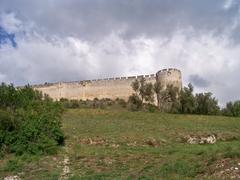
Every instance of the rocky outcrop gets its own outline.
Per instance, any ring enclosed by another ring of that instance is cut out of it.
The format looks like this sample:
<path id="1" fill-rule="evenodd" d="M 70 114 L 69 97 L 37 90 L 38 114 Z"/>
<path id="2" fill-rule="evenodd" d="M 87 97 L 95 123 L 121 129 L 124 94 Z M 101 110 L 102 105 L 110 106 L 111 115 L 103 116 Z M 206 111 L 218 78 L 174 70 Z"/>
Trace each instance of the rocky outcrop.
<path id="1" fill-rule="evenodd" d="M 189 136 L 185 137 L 186 142 L 189 144 L 215 144 L 217 141 L 217 139 L 215 135 L 209 135 L 201 136 L 197 136 L 191 135 L 193 136 Z"/>

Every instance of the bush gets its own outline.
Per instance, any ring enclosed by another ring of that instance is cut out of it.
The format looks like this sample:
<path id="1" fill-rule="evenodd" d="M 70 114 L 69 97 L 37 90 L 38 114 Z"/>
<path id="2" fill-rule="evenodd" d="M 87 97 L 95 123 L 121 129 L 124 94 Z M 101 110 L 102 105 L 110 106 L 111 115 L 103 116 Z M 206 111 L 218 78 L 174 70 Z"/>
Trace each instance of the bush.
<path id="1" fill-rule="evenodd" d="M 143 105 L 142 101 L 139 97 L 138 95 L 134 94 L 130 96 L 128 102 L 128 109 L 132 111 L 137 111 L 141 110 Z"/>
<path id="2" fill-rule="evenodd" d="M 127 103 L 124 99 L 120 99 L 118 98 L 114 101 L 123 108 L 126 108 L 127 107 Z"/>
<path id="3" fill-rule="evenodd" d="M 54 102 L 47 96 L 42 96 L 40 92 L 35 91 L 28 86 L 24 88 L 20 89 L 16 89 L 11 85 L 8 86 L 3 83 L 0 87 L 0 101 L 2 102 L 1 106 L 0 115 L 0 150 L 1 154 L 8 153 L 8 152 L 13 153 L 20 155 L 24 153 L 37 154 L 50 153 L 54 153 L 57 149 L 57 145 L 62 145 L 64 142 L 64 137 L 63 133 L 61 129 L 61 116 L 63 109 L 60 103 Z"/>
<path id="4" fill-rule="evenodd" d="M 16 130 L 17 124 L 14 119 L 15 118 L 11 115 L 12 114 L 8 112 L 3 110 L 0 110 L 0 131 L 13 131 L 15 128 Z"/>
<path id="5" fill-rule="evenodd" d="M 153 112 L 151 113 L 158 111 L 158 107 L 154 105 L 149 103 L 150 104 L 144 104 L 144 110 L 148 112 Z"/>
<path id="6" fill-rule="evenodd" d="M 96 109 L 100 108 L 101 109 L 105 109 L 109 107 L 114 107 L 112 106 L 126 108 L 127 104 L 123 99 L 121 99 L 117 98 L 115 101 L 108 98 L 98 99 L 99 98 L 95 98 L 92 100 L 75 100 L 61 99 L 60 102 L 63 106 L 63 107 L 72 109 L 77 108 L 92 108 Z"/>

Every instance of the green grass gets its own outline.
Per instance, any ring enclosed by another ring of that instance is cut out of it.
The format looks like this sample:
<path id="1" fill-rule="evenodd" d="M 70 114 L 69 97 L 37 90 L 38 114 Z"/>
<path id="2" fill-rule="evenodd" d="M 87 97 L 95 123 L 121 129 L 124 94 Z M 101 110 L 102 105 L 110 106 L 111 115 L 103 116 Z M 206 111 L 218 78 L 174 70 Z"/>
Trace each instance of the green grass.
<path id="1" fill-rule="evenodd" d="M 74 174 L 73 178 L 78 179 L 82 178 L 86 179 L 155 179 L 164 178 L 171 179 L 194 178 L 208 172 L 207 164 L 211 164 L 220 159 L 228 157 L 239 158 L 240 140 L 240 118 L 231 118 L 211 116 L 181 115 L 176 115 L 156 113 L 133 112 L 123 111 L 97 110 L 85 109 L 83 110 L 69 110 L 64 116 L 64 130 L 67 136 L 68 154 L 70 158 L 71 164 L 70 168 Z M 200 135 L 209 134 L 215 134 L 226 141 L 219 141 L 213 145 L 190 145 L 182 142 L 182 138 L 191 134 L 196 134 Z M 87 138 L 96 139 L 103 139 L 107 142 L 99 145 L 91 145 L 80 141 Z M 150 146 L 145 143 L 150 139 L 155 139 L 159 144 L 155 147 Z M 116 148 L 111 147 L 116 144 L 120 146 Z"/>
<path id="2" fill-rule="evenodd" d="M 63 165 L 61 163 L 66 155 L 70 160 L 69 168 L 71 172 L 70 179 L 157 179 L 204 179 L 212 170 L 212 166 L 219 160 L 226 158 L 230 158 L 240 162 L 240 118 L 231 118 L 219 116 L 176 115 L 156 113 L 136 112 L 130 112 L 123 110 L 78 109 L 66 111 L 63 117 L 63 127 L 66 137 L 66 142 L 65 147 L 61 149 L 57 156 L 43 156 L 35 158 L 7 157 L 0 161 L 0 178 L 7 175 L 20 173 L 21 177 L 25 179 L 58 179 L 61 173 Z M 183 141 L 183 137 L 193 134 L 202 135 L 211 134 L 215 134 L 223 140 L 217 140 L 217 143 L 212 145 L 189 145 Z M 148 141 L 153 141 L 156 143 L 152 145 Z"/>

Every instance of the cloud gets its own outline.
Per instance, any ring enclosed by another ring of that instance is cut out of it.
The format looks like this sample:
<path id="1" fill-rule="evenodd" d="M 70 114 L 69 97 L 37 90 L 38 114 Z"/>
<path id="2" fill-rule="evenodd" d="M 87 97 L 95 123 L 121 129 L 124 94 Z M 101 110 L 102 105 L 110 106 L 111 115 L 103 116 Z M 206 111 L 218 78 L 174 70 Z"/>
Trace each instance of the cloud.
<path id="1" fill-rule="evenodd" d="M 236 0 L 225 0 L 225 2 L 223 4 L 223 8 L 226 10 L 230 9 L 233 5 L 235 1 Z"/>
<path id="2" fill-rule="evenodd" d="M 11 33 L 15 33 L 15 32 L 20 30 L 21 28 L 22 23 L 21 22 L 19 19 L 17 19 L 14 13 L 1 13 L 0 16 L 0 24 L 3 29 L 7 31 L 5 32 Z"/>
<path id="3" fill-rule="evenodd" d="M 62 0 L 40 1 L 24 0 L 11 2 L 8 0 L 1 0 L 0 9 L 17 13 L 18 16 L 25 21 L 30 21 L 36 24 L 38 28 L 50 34 L 64 36 L 75 36 L 82 39 L 95 41 L 100 40 L 106 36 L 121 29 L 125 29 L 123 37 L 128 39 L 143 35 L 148 37 L 165 36 L 171 36 L 176 30 L 187 27 L 192 27 L 201 33 L 207 32 L 210 30 L 220 34 L 226 29 L 228 25 L 238 13 L 239 2 L 233 1 L 236 3 L 231 3 L 231 11 L 227 11 L 223 10 L 223 4 L 229 1 L 221 0 L 203 0 L 199 1 L 185 0 L 178 1 L 170 0 L 151 0 L 151 2 L 144 0 L 120 0 L 90 0 Z"/>
<path id="4" fill-rule="evenodd" d="M 210 84 L 211 83 L 207 80 L 203 78 L 196 74 L 192 75 L 190 75 L 189 78 L 190 82 L 192 82 L 194 86 L 195 85 L 197 87 L 204 88 L 208 87 Z"/>

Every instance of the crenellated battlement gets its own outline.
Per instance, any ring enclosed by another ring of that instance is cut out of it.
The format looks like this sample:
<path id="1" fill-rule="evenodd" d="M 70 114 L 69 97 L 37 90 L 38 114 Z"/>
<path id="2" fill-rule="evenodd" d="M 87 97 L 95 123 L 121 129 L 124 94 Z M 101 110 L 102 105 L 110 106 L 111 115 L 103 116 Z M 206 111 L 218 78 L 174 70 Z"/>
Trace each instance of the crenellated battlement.
<path id="1" fill-rule="evenodd" d="M 175 72 L 173 71 L 180 73 L 182 72 L 178 69 L 174 68 L 169 68 L 167 69 L 163 69 L 159 71 L 158 72 L 158 73 L 165 72 Z"/>
<path id="2" fill-rule="evenodd" d="M 47 83 L 47 82 L 43 84 L 33 85 L 31 86 L 34 88 L 46 87 L 50 86 L 54 86 L 64 84 L 83 84 L 95 82 L 106 81 L 124 80 L 128 80 L 144 78 L 148 79 L 151 78 L 156 78 L 156 74 L 151 74 L 147 75 L 142 75 L 134 76 L 118 77 L 109 78 L 99 79 L 88 80 L 76 81 L 67 81 L 52 83 Z"/>

